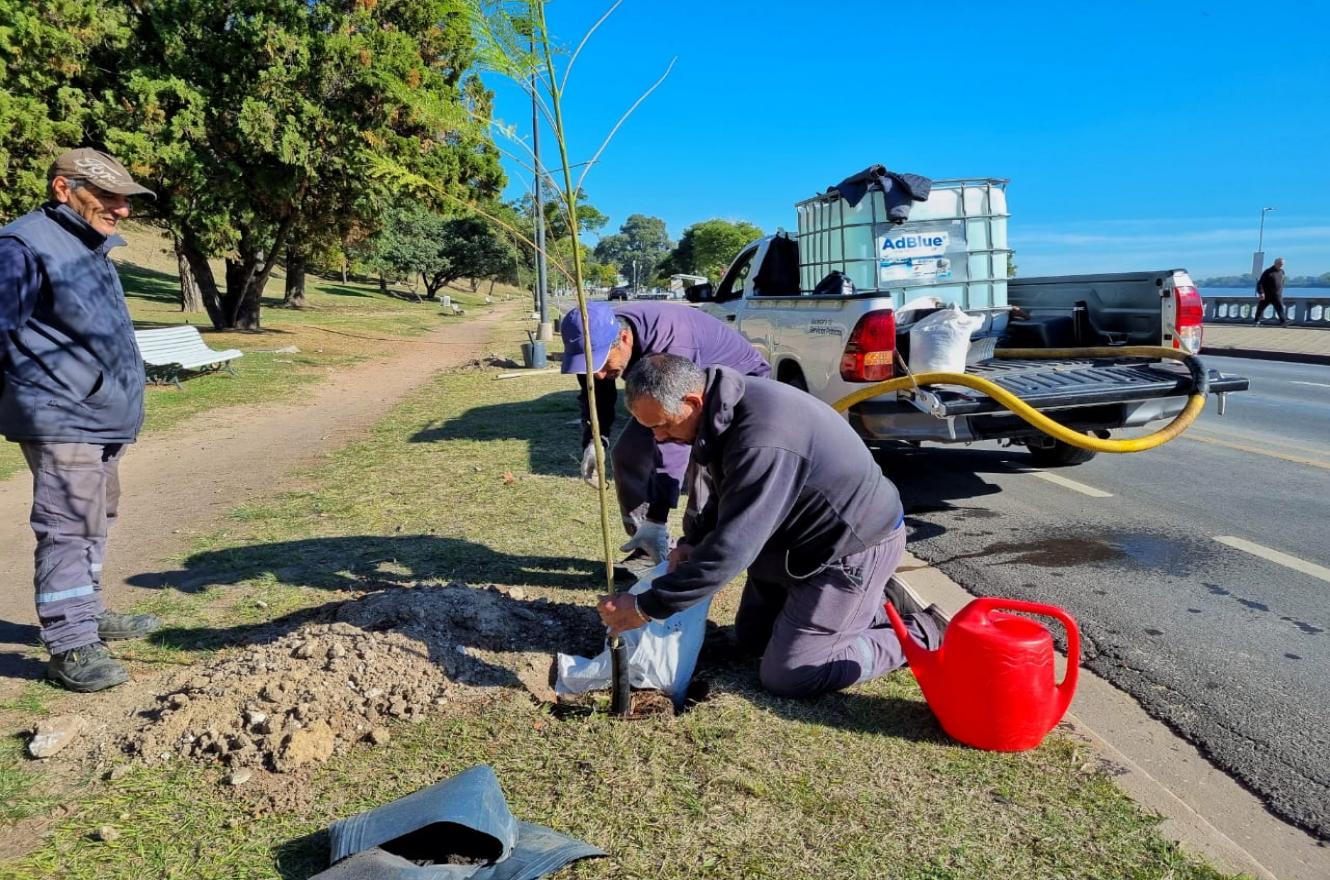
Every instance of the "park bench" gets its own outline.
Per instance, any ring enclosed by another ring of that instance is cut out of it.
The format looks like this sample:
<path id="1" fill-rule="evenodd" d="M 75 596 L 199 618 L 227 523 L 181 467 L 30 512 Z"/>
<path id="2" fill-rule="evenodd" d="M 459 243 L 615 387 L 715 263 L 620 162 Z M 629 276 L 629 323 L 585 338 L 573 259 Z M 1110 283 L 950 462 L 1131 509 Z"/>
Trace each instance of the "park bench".
<path id="1" fill-rule="evenodd" d="M 135 331 L 136 342 L 144 361 L 148 380 L 160 384 L 173 383 L 178 387 L 187 373 L 206 372 L 225 369 L 234 375 L 234 371 L 228 362 L 243 355 L 241 351 L 234 349 L 219 351 L 209 348 L 196 327 L 189 325 Z"/>

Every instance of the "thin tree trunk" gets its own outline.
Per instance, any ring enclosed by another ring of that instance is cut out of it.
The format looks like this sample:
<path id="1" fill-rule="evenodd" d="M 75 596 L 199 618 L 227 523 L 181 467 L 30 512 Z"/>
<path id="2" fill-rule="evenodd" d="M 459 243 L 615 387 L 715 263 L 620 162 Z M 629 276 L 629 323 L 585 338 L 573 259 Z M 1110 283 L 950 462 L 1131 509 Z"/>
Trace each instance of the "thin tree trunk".
<path id="1" fill-rule="evenodd" d="M 381 293 L 386 294 L 388 293 L 386 278 L 381 270 L 378 274 L 379 289 Z"/>
<path id="2" fill-rule="evenodd" d="M 345 256 L 343 256 L 341 266 L 341 281 L 344 285 L 348 283 L 348 261 Z"/>
<path id="3" fill-rule="evenodd" d="M 227 330 L 226 312 L 223 305 L 223 298 L 215 280 L 211 266 L 205 253 L 193 235 L 186 229 L 181 238 L 181 250 L 189 265 L 194 280 L 198 287 L 203 303 L 215 330 Z"/>
<path id="4" fill-rule="evenodd" d="M 488 296 L 492 296 L 496 280 L 493 276 L 489 280 L 489 285 Z"/>
<path id="5" fill-rule="evenodd" d="M 284 305 L 294 308 L 303 308 L 307 306 L 305 285 L 306 281 L 307 257 L 294 247 L 287 248 L 285 291 Z"/>
<path id="6" fill-rule="evenodd" d="M 190 267 L 188 259 L 184 253 L 182 241 L 178 235 L 172 234 L 173 246 L 177 260 L 182 312 L 191 313 L 197 313 L 204 310 L 203 298 L 197 282 Z"/>

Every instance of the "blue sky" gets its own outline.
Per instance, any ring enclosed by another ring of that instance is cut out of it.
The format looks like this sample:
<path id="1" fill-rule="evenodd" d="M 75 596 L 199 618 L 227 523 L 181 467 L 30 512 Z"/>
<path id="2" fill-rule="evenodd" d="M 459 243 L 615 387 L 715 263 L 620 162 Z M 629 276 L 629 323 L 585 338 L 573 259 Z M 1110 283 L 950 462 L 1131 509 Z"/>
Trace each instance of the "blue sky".
<path id="1" fill-rule="evenodd" d="M 1028 3 L 955 1 L 940 3 L 625 0 L 582 51 L 569 81 L 564 107 L 573 161 L 588 160 L 623 111 L 676 59 L 667 80 L 632 114 L 585 181 L 590 201 L 610 216 L 610 233 L 632 212 L 662 217 L 676 238 L 689 224 L 713 217 L 748 220 L 768 231 L 794 227 L 794 203 L 873 163 L 935 178 L 970 176 L 1009 178 L 1010 237 L 1022 275 L 1185 267 L 1200 276 L 1246 272 L 1256 247 L 1261 207 L 1277 207 L 1265 220 L 1265 251 L 1285 256 L 1291 275 L 1330 272 L 1330 4 L 1319 2 Z M 610 4 L 596 0 L 557 0 L 548 6 L 552 34 L 571 48 Z M 496 115 L 530 136 L 530 106 L 519 90 L 491 80 L 498 93 Z M 513 196 L 531 176 L 509 162 Z"/>

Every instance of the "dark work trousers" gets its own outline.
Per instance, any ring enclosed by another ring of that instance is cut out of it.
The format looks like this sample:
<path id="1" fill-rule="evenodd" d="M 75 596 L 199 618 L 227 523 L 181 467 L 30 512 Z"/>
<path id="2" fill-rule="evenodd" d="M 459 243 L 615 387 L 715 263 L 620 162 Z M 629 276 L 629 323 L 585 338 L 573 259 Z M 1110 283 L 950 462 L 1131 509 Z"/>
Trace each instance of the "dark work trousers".
<path id="1" fill-rule="evenodd" d="M 884 611 L 884 587 L 896 568 L 906 545 L 906 530 L 903 525 L 877 545 L 832 562 L 810 577 L 777 582 L 757 580 L 750 573 L 736 618 L 735 631 L 741 645 L 762 656 L 759 676 L 764 687 L 778 696 L 811 697 L 875 678 L 906 664 L 904 653 Z M 941 639 L 933 619 L 921 614 L 903 616 L 908 631 L 930 650 L 939 646 Z"/>
<path id="2" fill-rule="evenodd" d="M 680 485 L 689 461 L 691 446 L 671 443 L 658 444 L 650 430 L 632 419 L 615 443 L 611 452 L 611 465 L 625 530 L 631 537 L 643 520 L 657 492 L 668 491 L 667 505 L 671 508 L 677 505 Z M 656 479 L 661 474 L 665 479 Z"/>
<path id="3" fill-rule="evenodd" d="M 1286 322 L 1285 309 L 1282 300 L 1282 294 L 1265 294 L 1264 298 L 1259 301 L 1256 311 L 1254 323 L 1259 323 L 1265 310 L 1268 305 L 1273 306 L 1273 311 L 1282 324 Z"/>
<path id="4" fill-rule="evenodd" d="M 35 558 L 35 593 L 42 640 L 52 654 L 98 642 L 96 618 L 102 613 L 101 580 L 108 530 L 117 518 L 120 490 L 118 467 L 125 445 L 100 445 L 77 443 L 21 443 L 22 450 L 33 476 L 33 500 L 30 522 L 37 539 Z"/>

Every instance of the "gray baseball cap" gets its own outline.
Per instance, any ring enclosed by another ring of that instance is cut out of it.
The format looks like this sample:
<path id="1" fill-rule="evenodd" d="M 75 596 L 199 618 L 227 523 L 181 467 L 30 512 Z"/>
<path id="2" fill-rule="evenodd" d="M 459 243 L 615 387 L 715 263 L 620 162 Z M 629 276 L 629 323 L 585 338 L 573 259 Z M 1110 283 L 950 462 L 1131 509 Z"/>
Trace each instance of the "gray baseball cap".
<path id="1" fill-rule="evenodd" d="M 106 153 L 90 148 L 78 148 L 61 154 L 49 168 L 48 181 L 60 176 L 84 180 L 107 192 L 128 196 L 145 195 L 156 198 L 155 193 L 136 182 L 122 164 Z"/>

